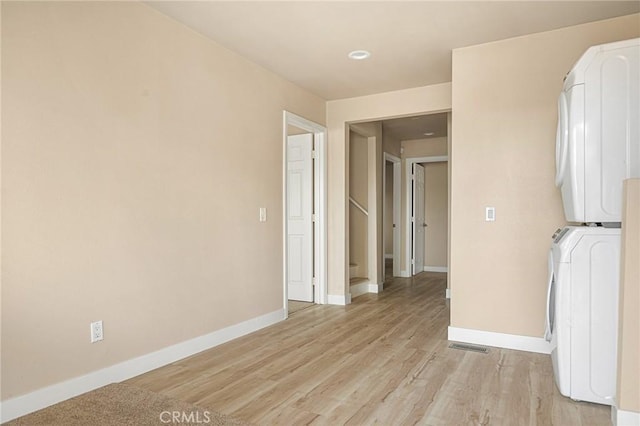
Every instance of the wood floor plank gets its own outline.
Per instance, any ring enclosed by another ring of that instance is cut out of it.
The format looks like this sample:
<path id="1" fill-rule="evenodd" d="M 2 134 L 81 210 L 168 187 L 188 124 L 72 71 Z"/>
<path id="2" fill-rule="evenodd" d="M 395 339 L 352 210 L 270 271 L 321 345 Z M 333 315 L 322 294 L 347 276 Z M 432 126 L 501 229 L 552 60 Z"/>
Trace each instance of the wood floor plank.
<path id="1" fill-rule="evenodd" d="M 545 355 L 493 348 L 486 354 L 451 349 L 447 340 L 447 327 L 449 323 L 449 303 L 445 298 L 446 274 L 423 273 L 414 277 L 389 279 L 382 294 L 363 294 L 346 307 L 315 305 L 297 312 L 285 321 L 130 380 L 129 383 L 261 425 L 516 425 L 539 426 L 610 425 L 610 408 L 602 405 L 576 402 L 561 396 L 555 387 L 550 357 Z"/>

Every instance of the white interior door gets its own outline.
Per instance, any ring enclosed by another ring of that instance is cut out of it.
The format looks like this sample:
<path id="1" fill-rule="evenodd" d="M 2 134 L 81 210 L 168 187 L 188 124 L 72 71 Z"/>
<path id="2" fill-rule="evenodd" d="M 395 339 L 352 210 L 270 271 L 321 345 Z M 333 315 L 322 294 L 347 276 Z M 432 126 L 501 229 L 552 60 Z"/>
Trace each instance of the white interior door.
<path id="1" fill-rule="evenodd" d="M 414 275 L 424 271 L 425 230 L 426 225 L 425 220 L 425 174 L 424 167 L 418 164 L 413 164 L 413 203 L 412 201 L 413 209 L 412 219 L 413 231 L 413 243 L 412 274 Z"/>
<path id="2" fill-rule="evenodd" d="M 401 225 L 400 227 L 401 219 L 401 165 L 400 161 L 394 162 L 393 171 L 393 276 L 401 276 Z"/>
<path id="3" fill-rule="evenodd" d="M 310 302 L 314 302 L 313 281 L 313 223 L 312 219 L 313 209 L 313 165 L 312 160 L 313 134 L 303 134 L 287 137 L 287 200 L 286 204 L 287 212 L 287 277 L 288 299 Z"/>

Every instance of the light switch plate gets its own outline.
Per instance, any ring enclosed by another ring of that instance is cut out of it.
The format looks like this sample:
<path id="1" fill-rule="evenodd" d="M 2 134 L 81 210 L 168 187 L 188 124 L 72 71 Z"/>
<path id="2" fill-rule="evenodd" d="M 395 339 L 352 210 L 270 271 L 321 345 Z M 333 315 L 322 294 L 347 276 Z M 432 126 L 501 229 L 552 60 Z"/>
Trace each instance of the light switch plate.
<path id="1" fill-rule="evenodd" d="M 495 213 L 495 207 L 486 207 L 485 210 L 485 221 L 486 221 L 490 222 L 495 221 L 496 216 Z"/>
<path id="2" fill-rule="evenodd" d="M 259 210 L 259 218 L 260 222 L 266 222 L 267 220 L 267 212 L 265 207 L 261 207 Z"/>

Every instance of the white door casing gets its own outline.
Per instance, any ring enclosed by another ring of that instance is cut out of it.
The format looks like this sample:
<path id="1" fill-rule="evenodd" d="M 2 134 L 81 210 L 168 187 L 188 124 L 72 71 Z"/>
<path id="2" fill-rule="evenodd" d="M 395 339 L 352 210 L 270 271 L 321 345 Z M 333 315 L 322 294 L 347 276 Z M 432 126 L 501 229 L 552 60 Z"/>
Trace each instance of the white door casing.
<path id="1" fill-rule="evenodd" d="M 419 273 L 424 271 L 425 228 L 426 227 L 425 218 L 425 172 L 424 167 L 419 164 L 413 164 L 413 188 L 412 213 L 413 237 L 412 275 Z"/>
<path id="2" fill-rule="evenodd" d="M 304 134 L 287 137 L 287 195 L 286 206 L 287 228 L 287 275 L 288 299 L 310 302 L 314 302 L 313 279 L 313 189 L 313 165 L 312 161 L 313 141 L 313 134 Z"/>
<path id="3" fill-rule="evenodd" d="M 313 189 L 314 217 L 313 228 L 314 296 L 314 303 L 323 304 L 329 303 L 327 279 L 328 270 L 327 265 L 328 250 L 327 219 L 328 212 L 327 205 L 327 129 L 323 126 L 291 112 L 283 110 L 283 173 L 282 211 L 283 247 L 283 308 L 284 318 L 288 317 L 288 221 L 287 217 L 288 177 L 287 168 L 288 134 L 290 127 L 296 128 L 312 134 L 314 146 Z"/>

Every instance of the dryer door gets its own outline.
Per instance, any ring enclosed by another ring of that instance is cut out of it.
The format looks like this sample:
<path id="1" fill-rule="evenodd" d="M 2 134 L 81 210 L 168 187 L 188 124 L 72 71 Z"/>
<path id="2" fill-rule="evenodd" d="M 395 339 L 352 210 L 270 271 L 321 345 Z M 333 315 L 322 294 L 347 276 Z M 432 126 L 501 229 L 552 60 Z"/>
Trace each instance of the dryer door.
<path id="1" fill-rule="evenodd" d="M 555 324 L 555 294 L 556 290 L 553 251 L 550 249 L 548 257 L 548 287 L 547 292 L 546 315 L 545 338 L 546 341 L 551 342 Z"/>
<path id="2" fill-rule="evenodd" d="M 565 174 L 567 169 L 569 142 L 569 127 L 568 106 L 565 92 L 564 91 L 560 93 L 558 101 L 558 120 L 556 138 L 556 173 L 555 182 L 557 187 L 561 187 L 563 185 Z"/>
<path id="3" fill-rule="evenodd" d="M 584 147 L 584 85 L 577 85 L 561 93 L 558 103 L 559 113 L 556 147 L 556 185 L 560 186 L 566 220 L 570 222 L 585 222 L 584 209 L 585 188 L 584 183 L 585 168 Z"/>

